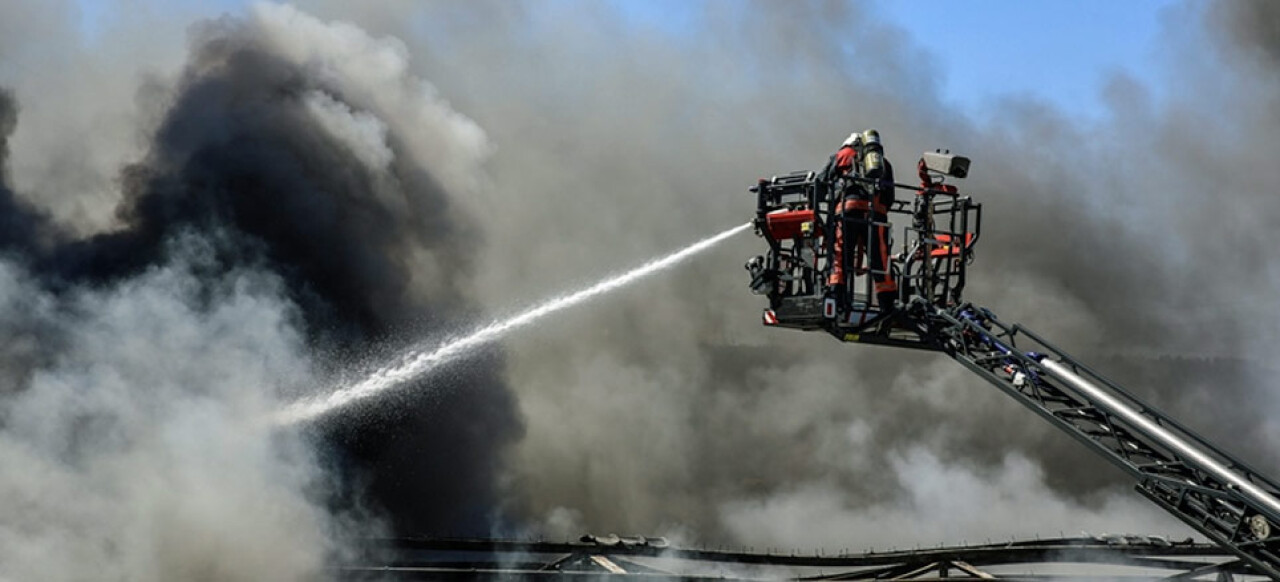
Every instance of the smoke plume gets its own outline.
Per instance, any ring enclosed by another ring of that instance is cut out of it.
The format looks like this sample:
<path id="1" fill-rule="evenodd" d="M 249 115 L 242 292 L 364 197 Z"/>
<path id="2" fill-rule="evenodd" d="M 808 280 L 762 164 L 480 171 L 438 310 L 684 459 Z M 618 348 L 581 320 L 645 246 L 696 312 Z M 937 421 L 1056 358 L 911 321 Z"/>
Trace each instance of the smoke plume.
<path id="1" fill-rule="evenodd" d="M 392 530 L 422 533 L 488 532 L 500 447 L 520 433 L 520 422 L 498 376 L 497 354 L 481 355 L 481 365 L 451 374 L 457 390 L 411 390 L 372 413 L 326 420 L 307 434 L 274 434 L 266 420 L 286 399 L 336 382 L 401 345 L 474 319 L 477 307 L 462 291 L 473 272 L 478 236 L 470 217 L 451 201 L 475 189 L 489 146 L 484 132 L 437 97 L 432 86 L 406 71 L 407 49 L 395 39 L 375 38 L 348 24 L 321 22 L 289 6 L 259 5 L 244 16 L 201 20 L 191 27 L 186 63 L 174 74 L 154 73 L 141 81 L 138 118 L 151 118 L 145 147 L 115 171 L 116 205 L 110 215 L 77 224 L 74 215 L 58 215 L 60 193 L 12 189 L 8 172 L 0 193 L 3 216 L 3 321 L 9 332 L 0 361 L 6 374 L 0 448 L 8 470 L 0 483 L 9 500 L 0 512 L 2 578 L 79 579 L 91 575 L 135 579 L 279 579 L 316 577 L 357 538 Z M 7 140 L 22 119 L 7 92 L 0 101 L 2 165 L 27 142 Z"/>
<path id="2" fill-rule="evenodd" d="M 290 397 L 351 380 L 400 348 L 519 309 L 747 220 L 754 202 L 745 189 L 761 176 L 818 167 L 847 132 L 876 126 L 900 169 L 937 146 L 972 156 L 975 171 L 959 186 L 987 206 L 968 298 L 1036 330 L 1272 474 L 1278 402 L 1267 386 L 1280 315 L 1270 296 L 1280 269 L 1267 241 L 1280 209 L 1266 170 L 1277 153 L 1276 14 L 1267 2 L 1183 3 L 1170 10 L 1156 86 L 1117 71 L 1108 80 L 1099 117 L 1078 120 L 1028 97 L 1004 97 L 981 119 L 954 110 L 941 95 L 936 51 L 882 21 L 872 4 L 684 2 L 660 19 L 600 2 L 351 3 L 316 0 L 220 16 L 165 5 L 100 27 L 97 52 L 39 40 L 77 35 L 65 4 L 22 2 L 34 30 L 0 36 L 0 54 L 16 55 L 2 78 L 14 93 L 0 108 L 5 147 L 0 272 L 0 369 L 6 374 L 0 454 L 13 470 L 0 479 L 4 574 L 29 579 L 65 548 L 131 577 L 307 577 L 354 536 L 377 533 L 669 534 L 688 542 L 779 547 L 865 548 L 1090 531 L 1186 532 L 1131 491 L 1125 476 L 941 356 L 838 344 L 827 337 L 763 330 L 740 263 L 762 246 L 745 235 L 675 271 L 516 335 L 437 378 L 326 419 L 303 434 L 268 434 L 252 423 Z M 43 75 L 39 62 L 54 62 L 85 77 Z M 157 29 L 138 49 L 126 49 L 140 27 Z"/>
<path id="3" fill-rule="evenodd" d="M 746 189 L 758 176 L 818 167 L 847 131 L 877 126 L 898 166 L 909 168 L 918 152 L 944 146 L 973 157 L 975 171 L 960 186 L 986 205 L 986 223 L 968 296 L 1012 321 L 1025 323 L 1248 459 L 1274 468 L 1268 358 L 1278 313 L 1266 300 L 1273 285 L 1266 216 L 1276 208 L 1261 170 L 1276 148 L 1267 116 L 1275 90 L 1240 58 L 1237 37 L 1218 22 L 1252 5 L 1210 11 L 1196 1 L 1169 9 L 1188 18 L 1168 19 L 1162 41 L 1173 47 L 1150 88 L 1120 70 L 1107 80 L 1100 117 L 1076 120 L 1033 98 L 1008 97 L 993 105 L 989 119 L 968 118 L 940 97 L 939 70 L 929 54 L 947 47 L 918 45 L 866 6 L 829 2 L 777 5 L 709 2 L 675 8 L 657 19 L 601 5 L 481 3 L 472 7 L 362 6 L 316 1 L 308 9 L 406 39 L 423 58 L 414 64 L 487 131 L 498 148 L 491 165 L 493 187 L 470 200 L 487 235 L 474 293 L 496 311 L 668 249 L 673 242 L 735 223 L 752 208 Z M 507 371 L 529 431 L 510 454 L 508 492 L 513 512 L 546 522 L 546 532 L 573 536 L 581 531 L 674 532 L 705 542 L 779 546 L 907 544 L 1078 530 L 1186 531 L 1131 493 L 1125 476 L 951 363 L 926 355 L 837 345 L 828 338 L 761 330 L 738 265 L 761 245 L 744 237 L 683 272 L 644 285 L 509 341 Z M 1252 25 L 1274 21 L 1251 14 L 1237 20 Z M 944 512 L 939 491 L 953 493 Z"/>

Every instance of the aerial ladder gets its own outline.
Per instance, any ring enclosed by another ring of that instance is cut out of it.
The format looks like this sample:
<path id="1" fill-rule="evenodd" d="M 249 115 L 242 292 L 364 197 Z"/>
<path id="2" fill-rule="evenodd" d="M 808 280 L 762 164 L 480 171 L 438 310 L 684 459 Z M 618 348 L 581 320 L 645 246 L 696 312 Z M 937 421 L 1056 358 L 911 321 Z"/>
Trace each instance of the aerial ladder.
<path id="1" fill-rule="evenodd" d="M 1280 580 L 1280 485 L 1023 326 L 1001 321 L 991 310 L 962 300 L 966 277 L 980 233 L 981 205 L 945 182 L 948 177 L 963 178 L 968 174 L 969 159 L 947 152 L 927 152 L 918 163 L 919 186 L 860 178 L 858 172 L 835 179 L 806 170 L 763 179 L 750 189 L 757 195 L 756 232 L 769 246 L 767 253 L 747 261 L 752 291 L 770 300 L 761 317 L 765 326 L 826 332 L 844 341 L 943 352 L 1121 469 L 1134 479 L 1137 491 L 1240 559 L 1241 563 L 1205 567 L 1228 576 L 1231 568 Z M 861 262 L 855 247 L 838 254 L 832 243 L 837 226 L 846 231 L 887 227 L 897 221 L 903 244 L 886 267 L 900 284 L 897 304 L 876 305 L 871 281 L 879 274 Z M 837 208 L 841 196 L 886 186 L 912 194 L 889 205 L 887 221 L 865 216 L 842 216 Z M 851 274 L 844 289 L 834 289 L 826 276 L 838 260 Z"/>

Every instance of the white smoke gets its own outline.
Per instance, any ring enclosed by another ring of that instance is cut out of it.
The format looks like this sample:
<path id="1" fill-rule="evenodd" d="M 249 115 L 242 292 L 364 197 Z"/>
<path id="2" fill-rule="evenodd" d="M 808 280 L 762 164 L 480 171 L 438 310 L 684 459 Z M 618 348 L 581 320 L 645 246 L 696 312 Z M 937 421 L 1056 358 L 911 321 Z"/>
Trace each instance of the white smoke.
<path id="1" fill-rule="evenodd" d="M 974 467 L 939 458 L 935 452 L 916 447 L 890 455 L 887 467 L 862 466 L 862 471 L 889 470 L 901 493 L 881 503 L 866 504 L 866 499 L 850 495 L 847 488 L 833 480 L 808 480 L 763 499 L 729 500 L 720 505 L 725 521 L 737 540 L 758 547 L 824 547 L 854 551 L 903 549 L 1041 537 L 1089 533 L 1179 533 L 1186 531 L 1183 525 L 1142 498 L 1124 491 L 1110 494 L 1092 505 L 1045 495 L 1046 486 L 1042 467 L 1019 454 L 1006 455 L 994 469 Z M 850 438 L 851 457 L 857 457 L 858 438 Z"/>
<path id="2" fill-rule="evenodd" d="M 394 37 L 377 38 L 351 23 L 343 21 L 325 22 L 290 5 L 260 2 L 251 8 L 252 20 L 278 54 L 295 63 L 307 67 L 314 74 L 341 87 L 344 100 L 362 104 L 380 119 L 391 120 L 405 131 L 400 133 L 410 156 L 432 171 L 448 190 L 460 194 L 472 192 L 481 186 L 479 166 L 494 149 L 484 131 L 472 120 L 454 110 L 438 93 L 432 84 L 414 75 L 409 67 L 410 55 L 405 43 Z"/>
<path id="3" fill-rule="evenodd" d="M 330 133 L 348 144 L 384 184 L 379 193 L 404 221 L 414 220 L 414 213 L 442 213 L 442 209 L 409 209 L 387 169 L 393 162 L 392 149 L 418 167 L 427 168 L 452 197 L 450 201 L 473 213 L 492 213 L 480 197 L 488 188 L 483 167 L 495 148 L 484 131 L 474 121 L 453 109 L 430 82 L 413 73 L 406 44 L 394 37 L 377 37 L 344 20 L 323 21 L 288 4 L 257 2 L 249 10 L 248 21 L 274 53 L 300 67 L 324 85 L 341 92 L 340 100 L 316 90 L 307 95 L 308 107 Z M 432 253 L 414 247 L 400 250 L 410 269 L 414 291 L 419 297 L 439 297 L 442 289 L 463 288 L 466 274 L 446 269 Z M 396 143 L 388 143 L 388 132 L 396 135 Z"/>
<path id="4" fill-rule="evenodd" d="M 213 290 L 194 271 L 209 267 L 209 249 L 198 236 L 174 243 L 168 260 L 140 277 L 101 289 L 74 291 L 67 297 L 50 296 L 31 283 L 20 266 L 0 262 L 0 320 L 29 320 L 57 330 L 59 349 L 49 363 L 35 370 L 26 386 L 14 386 L 8 378 L 0 432 L 0 580 L 74 580 L 90 578 L 145 580 L 200 579 L 204 580 L 303 579 L 319 575 L 327 554 L 335 549 L 335 521 L 304 492 L 325 486 L 314 457 L 298 436 L 274 434 L 259 420 L 278 405 L 271 387 L 308 380 L 310 371 L 304 347 L 293 325 L 291 309 L 273 275 L 250 271 L 229 272 Z"/>
<path id="5" fill-rule="evenodd" d="M 381 119 L 363 111 L 354 111 L 350 106 L 335 99 L 330 95 L 313 89 L 304 98 L 304 102 L 321 126 L 347 146 L 365 166 L 384 174 L 393 160 L 394 154 L 387 143 L 387 126 Z"/>
<path id="6" fill-rule="evenodd" d="M 82 235 L 118 227 L 114 209 L 122 197 L 117 181 L 120 166 L 138 159 L 167 99 L 163 81 L 178 71 L 186 57 L 187 23 L 219 14 L 214 3 L 138 2 L 102 7 L 91 24 L 76 1 L 19 0 L 0 4 L 0 85 L 12 90 L 21 105 L 20 123 L 12 139 L 14 146 L 9 163 L 15 190 L 52 214 L 62 225 Z M 93 34 L 84 33 L 91 26 Z"/>

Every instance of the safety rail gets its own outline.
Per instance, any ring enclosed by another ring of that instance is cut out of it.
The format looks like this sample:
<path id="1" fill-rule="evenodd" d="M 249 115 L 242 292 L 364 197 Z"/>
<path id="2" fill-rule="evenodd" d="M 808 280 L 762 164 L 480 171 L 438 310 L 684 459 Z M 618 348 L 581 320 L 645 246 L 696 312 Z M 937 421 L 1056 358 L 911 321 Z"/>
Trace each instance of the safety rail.
<path id="1" fill-rule="evenodd" d="M 763 316 L 765 324 L 804 330 L 824 330 L 842 340 L 931 350 L 937 348 L 877 294 L 876 281 L 896 281 L 898 305 L 919 294 L 935 307 L 946 308 L 958 305 L 980 231 L 981 205 L 947 185 L 919 186 L 870 180 L 848 175 L 833 183 L 810 171 L 798 171 L 759 180 L 750 190 L 756 194 L 755 232 L 769 245 L 768 252 L 747 262 L 753 292 L 770 299 Z M 887 205 L 885 214 L 869 212 L 840 212 L 848 187 L 894 188 L 902 198 Z"/>

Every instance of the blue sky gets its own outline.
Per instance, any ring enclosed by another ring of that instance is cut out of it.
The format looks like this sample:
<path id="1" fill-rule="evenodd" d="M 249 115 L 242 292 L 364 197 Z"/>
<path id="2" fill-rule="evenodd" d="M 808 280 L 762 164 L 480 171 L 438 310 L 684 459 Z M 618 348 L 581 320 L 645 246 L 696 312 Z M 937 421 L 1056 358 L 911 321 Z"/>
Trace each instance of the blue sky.
<path id="1" fill-rule="evenodd" d="M 1175 0 L 866 0 L 861 2 L 870 13 L 901 30 L 912 42 L 933 56 L 943 98 L 975 116 L 989 113 L 998 98 L 1011 95 L 1047 101 L 1072 115 L 1097 116 L 1101 111 L 1100 92 L 1111 74 L 1121 71 L 1151 86 L 1159 69 L 1160 23 L 1179 2 Z M 658 25 L 678 32 L 686 30 L 687 20 L 680 15 L 686 2 L 670 0 L 608 0 L 625 13 L 647 25 Z"/>
<path id="2" fill-rule="evenodd" d="M 970 112 L 977 112 L 997 97 L 1007 95 L 1031 96 L 1052 103 L 1069 112 L 1091 115 L 1100 111 L 1099 94 L 1109 75 L 1120 70 L 1150 86 L 1160 68 L 1157 57 L 1161 19 L 1173 9 L 1174 0 L 978 0 L 956 1 L 934 0 L 878 0 L 870 3 L 872 10 L 901 27 L 934 56 L 944 74 L 941 85 L 945 98 Z"/>
<path id="3" fill-rule="evenodd" d="M 1169 0 L 865 0 L 867 10 L 899 28 L 917 45 L 925 48 L 933 57 L 944 99 L 979 117 L 989 113 L 996 98 L 1012 95 L 1040 99 L 1055 105 L 1070 115 L 1095 116 L 1101 112 L 1099 94 L 1109 75 L 1120 70 L 1142 81 L 1154 81 L 1161 19 L 1178 2 Z M 679 31 L 682 27 L 681 11 L 688 6 L 685 0 L 605 0 L 644 25 L 657 25 Z M 80 4 L 85 33 L 92 36 L 95 24 L 117 4 L 109 0 L 75 0 Z M 251 0 L 206 0 L 198 2 L 205 12 L 241 10 Z"/>

